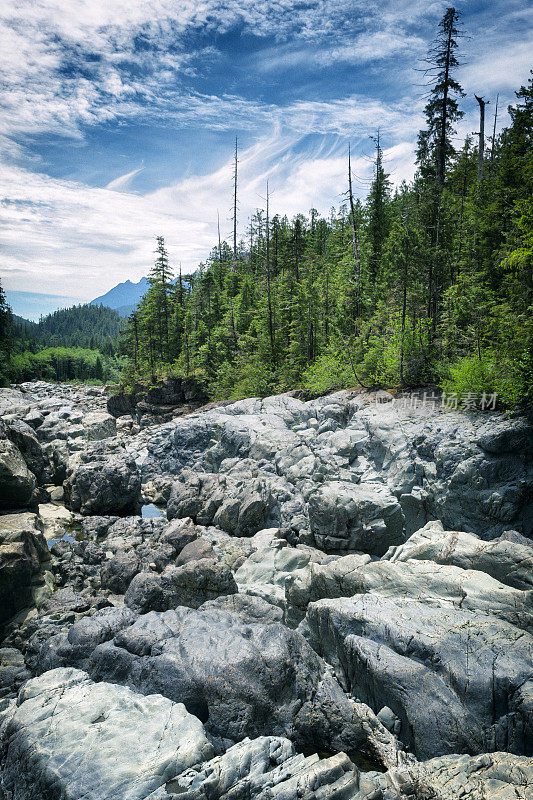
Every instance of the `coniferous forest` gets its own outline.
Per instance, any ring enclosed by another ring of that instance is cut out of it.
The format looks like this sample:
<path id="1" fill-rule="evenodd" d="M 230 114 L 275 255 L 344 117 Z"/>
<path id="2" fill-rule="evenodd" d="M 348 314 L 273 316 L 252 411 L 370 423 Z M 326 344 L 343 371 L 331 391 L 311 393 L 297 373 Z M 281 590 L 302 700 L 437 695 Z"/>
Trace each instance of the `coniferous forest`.
<path id="1" fill-rule="evenodd" d="M 244 226 L 237 218 L 238 154 L 235 150 L 233 242 L 217 241 L 206 262 L 192 275 L 175 275 L 172 265 L 180 253 L 167 253 L 162 237 L 157 238 L 155 263 L 149 275 L 149 289 L 122 332 L 120 348 L 127 359 L 124 384 L 171 375 L 192 375 L 203 381 L 214 398 L 265 395 L 304 386 L 316 393 L 351 385 L 407 388 L 437 384 L 449 393 L 496 393 L 502 406 L 511 406 L 531 396 L 533 379 L 532 259 L 533 249 L 533 82 L 518 89 L 503 130 L 497 135 L 498 105 L 479 96 L 480 133 L 459 141 L 455 129 L 462 116 L 463 91 L 456 78 L 462 40 L 458 12 L 447 9 L 427 58 L 428 101 L 425 110 L 425 126 L 418 137 L 415 180 L 393 189 L 383 151 L 385 144 L 376 129 L 373 177 L 366 201 L 354 198 L 350 153 L 346 160 L 345 202 L 324 218 L 314 209 L 290 219 L 269 213 L 271 187 L 266 186 L 266 202 Z M 76 344 L 91 348 L 91 343 L 81 339 Z"/>
<path id="2" fill-rule="evenodd" d="M 460 43 L 457 11 L 448 8 L 428 56 L 427 75 L 432 82 L 425 111 L 425 128 L 419 132 L 415 179 L 393 191 L 383 155 L 383 143 L 376 131 L 373 177 L 366 203 L 354 198 L 350 156 L 346 168 L 346 202 L 323 219 L 314 209 L 291 220 L 269 214 L 268 186 L 265 207 L 256 211 L 240 241 L 235 234 L 232 245 L 219 241 L 194 275 L 175 278 L 163 240 L 158 237 L 156 262 L 149 276 L 150 288 L 129 320 L 122 344 L 129 360 L 128 379 L 174 374 L 195 375 L 206 382 L 214 398 L 265 395 L 302 386 L 317 392 L 352 385 L 406 388 L 437 383 L 450 393 L 497 393 L 502 405 L 513 405 L 532 393 L 533 373 L 532 259 L 533 251 L 533 82 L 516 91 L 516 103 L 508 109 L 509 121 L 499 135 L 488 135 L 457 142 L 455 126 L 462 116 L 463 90 L 455 78 Z"/>

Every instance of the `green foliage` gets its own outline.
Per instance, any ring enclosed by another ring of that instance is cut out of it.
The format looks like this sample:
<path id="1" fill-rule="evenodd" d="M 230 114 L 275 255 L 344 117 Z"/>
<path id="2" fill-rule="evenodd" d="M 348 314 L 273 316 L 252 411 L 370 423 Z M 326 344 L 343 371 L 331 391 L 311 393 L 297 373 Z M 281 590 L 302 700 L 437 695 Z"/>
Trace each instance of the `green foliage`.
<path id="1" fill-rule="evenodd" d="M 459 400 L 471 393 L 480 398 L 484 393 L 488 399 L 492 394 L 496 394 L 498 403 L 505 406 L 511 406 L 520 402 L 524 398 L 526 390 L 521 373 L 520 364 L 509 358 L 499 359 L 492 354 L 481 357 L 464 357 L 454 364 L 448 367 L 449 377 L 442 380 L 442 387 L 447 395 L 456 394 Z"/>
<path id="2" fill-rule="evenodd" d="M 122 363 L 115 358 L 102 356 L 100 351 L 81 348 L 54 347 L 56 348 L 46 348 L 36 353 L 27 350 L 20 353 L 13 353 L 7 366 L 9 378 L 14 382 L 21 382 L 34 379 L 57 381 L 85 381 L 90 380 L 100 382 L 104 380 L 113 382 L 119 379 Z"/>

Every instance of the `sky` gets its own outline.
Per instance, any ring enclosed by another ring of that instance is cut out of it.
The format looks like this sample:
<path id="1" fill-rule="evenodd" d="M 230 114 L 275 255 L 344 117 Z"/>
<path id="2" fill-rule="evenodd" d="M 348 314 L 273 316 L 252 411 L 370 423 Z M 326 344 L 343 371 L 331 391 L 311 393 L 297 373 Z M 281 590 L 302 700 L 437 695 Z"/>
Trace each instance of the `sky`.
<path id="1" fill-rule="evenodd" d="M 223 238 L 231 239 L 233 147 L 236 135 L 239 143 L 239 234 L 244 236 L 250 214 L 263 204 L 268 179 L 272 212 L 292 215 L 315 208 L 325 215 L 345 199 L 348 142 L 351 146 L 357 194 L 364 199 L 372 174 L 373 135 L 379 127 L 387 168 L 394 184 L 413 177 L 416 134 L 423 125 L 424 93 L 422 63 L 447 3 L 429 0 L 97 0 L 4 0 L 0 10 L 0 245 L 0 279 L 15 312 L 34 320 L 42 313 L 92 299 L 124 280 L 138 281 L 153 264 L 156 235 L 164 235 L 173 267 L 191 273 L 216 244 L 218 215 Z M 488 127 L 499 92 L 500 126 L 507 122 L 506 109 L 520 85 L 527 82 L 533 49 L 533 7 L 525 0 L 466 0 L 457 6 L 462 14 L 459 79 L 466 95 L 460 106 L 466 113 L 457 130 L 457 141 L 477 128 L 475 92 L 488 99 Z"/>

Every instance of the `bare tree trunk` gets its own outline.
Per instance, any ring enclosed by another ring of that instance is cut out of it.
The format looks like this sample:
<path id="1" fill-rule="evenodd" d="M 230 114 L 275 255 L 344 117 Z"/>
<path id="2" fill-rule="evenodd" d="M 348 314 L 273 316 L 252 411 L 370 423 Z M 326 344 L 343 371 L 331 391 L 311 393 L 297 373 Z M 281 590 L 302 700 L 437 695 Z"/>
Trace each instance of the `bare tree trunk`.
<path id="1" fill-rule="evenodd" d="M 354 273 L 355 283 L 356 303 L 355 310 L 356 318 L 359 318 L 360 314 L 360 266 L 357 243 L 357 230 L 355 216 L 355 208 L 352 189 L 351 160 L 351 149 L 349 144 L 348 170 L 349 186 L 349 198 L 351 214 L 352 230 L 352 247 L 354 263 Z"/>
<path id="2" fill-rule="evenodd" d="M 267 180 L 266 193 L 266 263 L 267 285 L 268 309 L 268 324 L 271 352 L 271 359 L 273 362 L 274 356 L 274 332 L 273 317 L 271 295 L 270 259 L 269 211 L 269 189 L 268 182 Z"/>
<path id="3" fill-rule="evenodd" d="M 233 253 L 235 264 L 237 260 L 237 193 L 238 171 L 238 140 L 236 136 L 235 141 L 234 164 L 234 192 L 233 215 Z"/>
<path id="4" fill-rule="evenodd" d="M 497 94 L 495 109 L 494 119 L 492 140 L 491 153 L 490 164 L 492 169 L 494 158 L 495 149 L 496 133 L 497 120 L 498 114 L 499 94 Z"/>
<path id="5" fill-rule="evenodd" d="M 453 24 L 450 24 L 447 41 L 445 63 L 444 89 L 439 144 L 437 151 L 437 175 L 440 187 L 442 188 L 444 184 L 446 156 L 446 135 L 447 107 L 449 83 L 450 62 L 452 50 L 452 34 Z"/>
<path id="6" fill-rule="evenodd" d="M 475 95 L 475 96 L 480 108 L 480 121 L 479 136 L 478 159 L 478 183 L 480 188 L 483 180 L 484 154 L 484 132 L 485 110 L 485 105 L 491 101 L 484 101 L 482 97 Z"/>

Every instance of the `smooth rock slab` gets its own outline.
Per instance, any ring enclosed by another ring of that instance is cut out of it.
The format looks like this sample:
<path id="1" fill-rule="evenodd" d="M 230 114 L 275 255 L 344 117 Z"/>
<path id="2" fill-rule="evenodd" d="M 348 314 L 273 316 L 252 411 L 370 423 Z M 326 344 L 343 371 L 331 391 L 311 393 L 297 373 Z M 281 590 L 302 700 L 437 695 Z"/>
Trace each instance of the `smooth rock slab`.
<path id="1" fill-rule="evenodd" d="M 83 671 L 68 668 L 53 670 L 26 683 L 19 695 L 18 705 L 4 722 L 3 731 L 1 788 L 12 800 L 97 800 L 141 800 L 180 772 L 211 757 L 213 752 L 198 719 L 188 713 L 182 703 L 174 703 L 159 695 L 141 696 L 124 687 L 104 683 L 94 684 Z"/>
<path id="2" fill-rule="evenodd" d="M 473 534 L 460 531 L 445 531 L 441 522 L 436 520 L 427 523 L 424 527 L 417 531 L 403 544 L 390 549 L 382 558 L 392 561 L 406 561 L 412 559 L 433 561 L 438 564 L 452 565 L 467 569 L 472 569 L 487 573 L 501 582 L 518 589 L 524 590 L 533 589 L 533 550 L 530 546 L 501 538 L 487 542 Z"/>
<path id="3" fill-rule="evenodd" d="M 473 754 L 504 749 L 519 754 L 531 755 L 533 742 L 533 637 L 510 624 L 489 616 L 460 609 L 433 606 L 411 600 L 367 594 L 339 600 L 321 600 L 309 605 L 306 621 L 313 645 L 334 667 L 337 675 L 345 686 L 376 711 L 387 705 L 401 720 L 400 738 L 421 758 L 460 752 Z"/>
<path id="4" fill-rule="evenodd" d="M 298 571 L 287 579 L 286 587 L 287 605 L 290 609 L 289 619 L 299 621 L 305 611 L 305 606 L 309 601 L 330 597 L 351 597 L 357 594 L 374 593 L 393 598 L 409 598 L 433 605 L 451 606 L 497 617 L 531 633 L 533 632 L 533 590 L 524 591 L 507 586 L 483 572 L 421 560 L 364 562 L 365 556 L 349 555 L 326 565 L 311 564 L 307 569 Z"/>
<path id="5" fill-rule="evenodd" d="M 400 504 L 385 486 L 376 483 L 356 484 L 343 481 L 331 481 L 325 483 L 309 496 L 309 524 L 316 546 L 329 552 L 346 550 L 359 551 L 376 555 L 383 555 L 390 546 L 404 542 L 404 518 Z"/>

